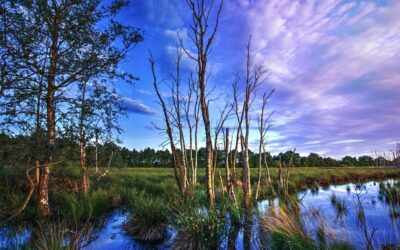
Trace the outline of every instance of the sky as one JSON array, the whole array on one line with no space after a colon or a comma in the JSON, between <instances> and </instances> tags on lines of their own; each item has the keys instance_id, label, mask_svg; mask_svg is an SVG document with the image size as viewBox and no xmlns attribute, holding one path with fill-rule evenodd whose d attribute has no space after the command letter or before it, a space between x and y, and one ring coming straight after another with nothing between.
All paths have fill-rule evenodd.
<instances>
[{"instance_id":1,"label":"sky","mask_svg":"<svg viewBox=\"0 0 400 250\"><path fill-rule=\"evenodd\" d=\"M214 122L222 105L232 97L232 83L235 73L243 74L245 59L245 45L251 34L252 50L256 55L256 59L264 61L269 71L269 77L260 88L259 93L276 89L267 109L274 112L271 121L271 128L267 136L267 150L275 153L295 148L302 156L312 152L337 158L347 155L362 155L394 149L400 137L400 0L323 0L225 0L219 29L209 59L210 86L215 87L212 93L216 100L211 103L211 115ZM152 124L163 125L162 114L153 89L150 67L147 60L149 50L155 55L158 78L168 80L175 69L176 47L179 33L188 49L192 48L188 36L190 21L190 12L184 0L139 0L131 2L118 17L121 21L142 29L144 41L135 48L121 66L121 70L128 71L141 78L133 85L119 83L116 88L123 97L128 110L128 118L120 121L125 132L120 137L127 148L142 149L146 147L160 148L166 137L155 130ZM252 149L256 149L258 137L256 120L252 120L250 140ZM185 74L195 70L195 64L188 58L183 58L182 67ZM260 97L254 103L255 114L259 111ZM204 139L201 135L199 144L204 144ZM162 91L166 94L167 88L163 87Z\"/></svg>"}]
</instances>

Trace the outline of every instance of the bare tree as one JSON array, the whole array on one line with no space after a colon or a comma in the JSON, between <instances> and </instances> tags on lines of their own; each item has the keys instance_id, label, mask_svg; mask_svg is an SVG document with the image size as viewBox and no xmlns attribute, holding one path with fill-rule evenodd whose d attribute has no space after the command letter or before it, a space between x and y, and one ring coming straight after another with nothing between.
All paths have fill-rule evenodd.
<instances>
[{"instance_id":1,"label":"bare tree","mask_svg":"<svg viewBox=\"0 0 400 250\"><path fill-rule=\"evenodd\" d=\"M194 134L195 154L194 159L193 178L193 183L196 184L197 182L197 178L198 158L198 130L200 118L200 107L201 107L199 102L200 98L199 85L193 82L193 86L191 87L195 90L196 96L195 103L193 113L194 111Z\"/></svg>"},{"instance_id":2,"label":"bare tree","mask_svg":"<svg viewBox=\"0 0 400 250\"><path fill-rule=\"evenodd\" d=\"M192 122L191 115L191 109L193 93L192 83L194 80L193 81L192 76L191 74L188 83L189 85L187 93L187 97L182 99L183 104L184 108L185 117L188 129L189 135L189 152L187 156L188 162L188 168L190 171L188 172L189 180L190 184L194 185L194 169L193 148L193 131L194 123Z\"/></svg>"},{"instance_id":3,"label":"bare tree","mask_svg":"<svg viewBox=\"0 0 400 250\"><path fill-rule=\"evenodd\" d=\"M230 148L231 144L230 143L230 137L229 128L226 128L225 131L225 135L224 133L225 139L224 143L225 149L225 163L226 183L226 188L228 195L229 199L235 203L236 205L236 199L235 195L234 184L231 173L230 168L230 154L231 156Z\"/></svg>"},{"instance_id":4,"label":"bare tree","mask_svg":"<svg viewBox=\"0 0 400 250\"><path fill-rule=\"evenodd\" d=\"M244 203L245 207L249 207L251 198L251 189L249 165L249 145L250 123L250 111L251 107L256 95L255 94L256 90L265 80L267 76L267 70L263 62L255 63L255 55L251 53L251 36L246 46L246 66L245 89L245 94L243 102L240 113L239 112L237 92L237 85L234 85L235 103L235 110L239 125L238 128L238 132L240 136L241 149L243 158L242 174L242 178L244 197ZM244 121L244 130L242 127Z\"/></svg>"},{"instance_id":5,"label":"bare tree","mask_svg":"<svg viewBox=\"0 0 400 250\"><path fill-rule=\"evenodd\" d=\"M222 12L223 0L216 6L214 1L207 7L204 0L186 0L187 3L191 11L192 20L191 29L191 33L189 36L196 49L194 57L183 45L182 39L181 43L182 46L187 55L197 63L197 77L200 94L200 103L202 114L205 131L207 159L206 168L207 193L210 206L213 207L215 203L215 192L213 184L213 146L212 142L210 118L206 90L206 81L208 56L218 28L221 12ZM211 17L213 13L213 10L216 10L214 22L212 26Z\"/></svg>"},{"instance_id":6,"label":"bare tree","mask_svg":"<svg viewBox=\"0 0 400 250\"><path fill-rule=\"evenodd\" d=\"M238 126L236 130L236 135L235 146L233 155L232 160L232 175L233 181L236 181L236 166L238 155L239 140L240 140L243 117L244 113L240 112L239 101L240 103L239 91L240 93L238 84L240 79L237 75L236 78L232 85L233 87L233 93L234 97L233 108L238 124Z\"/></svg>"},{"instance_id":7,"label":"bare tree","mask_svg":"<svg viewBox=\"0 0 400 250\"><path fill-rule=\"evenodd\" d=\"M196 185L197 181L197 176L198 154L198 128L200 111L199 98L199 94L197 81L194 79L191 73L188 82L189 84L187 94L187 98L183 98L183 100L186 122L188 127L189 137L189 144L188 165L190 169L190 181L191 185Z\"/></svg>"},{"instance_id":8,"label":"bare tree","mask_svg":"<svg viewBox=\"0 0 400 250\"><path fill-rule=\"evenodd\" d=\"M177 49L176 74L177 75L171 75L172 80L171 88L173 112L170 113L173 120L173 125L177 128L179 136L179 141L182 158L182 167L183 171L182 180L182 186L185 191L188 183L188 177L187 179L188 171L188 167L187 160L188 162L186 151L186 146L182 120L182 108L181 106L184 98L181 93L181 77L180 66L182 55L181 49L178 46Z\"/></svg>"},{"instance_id":9,"label":"bare tree","mask_svg":"<svg viewBox=\"0 0 400 250\"><path fill-rule=\"evenodd\" d=\"M185 192L183 179L184 173L183 167L181 166L179 156L176 149L174 141L170 118L170 112L159 90L159 83L157 79L155 68L155 61L151 53L148 60L150 64L153 78L153 86L156 92L158 99L158 101L162 109L166 128L164 130L167 135L170 146L172 156L172 160L174 169L175 178L177 182L179 189L182 194Z\"/></svg>"},{"instance_id":10,"label":"bare tree","mask_svg":"<svg viewBox=\"0 0 400 250\"><path fill-rule=\"evenodd\" d=\"M219 143L218 142L220 133L223 132L223 128L226 121L230 116L231 114L231 105L228 100L220 112L220 115L214 127L214 152L213 156L212 177L212 184L215 185L215 173L218 163L218 152L219 146L218 148ZM229 98L226 99L229 100Z\"/></svg>"},{"instance_id":11,"label":"bare tree","mask_svg":"<svg viewBox=\"0 0 400 250\"><path fill-rule=\"evenodd\" d=\"M265 111L268 101L270 97L274 92L274 90L273 90L269 92L269 94L265 93L263 94L261 110L261 114L258 117L259 140L259 148L258 169L258 174L257 183L255 191L255 199L257 200L259 196L259 191L261 183L262 169L262 162L263 152L265 149L265 144L266 134L270 127L269 123L269 119L272 114L265 116ZM266 166L268 170L268 166L266 165Z\"/></svg>"},{"instance_id":12,"label":"bare tree","mask_svg":"<svg viewBox=\"0 0 400 250\"><path fill-rule=\"evenodd\" d=\"M272 184L271 183L271 180L269 168L267 159L266 144L265 142L263 145L263 158L264 164L266 168L267 172L268 185Z\"/></svg>"}]
</instances>

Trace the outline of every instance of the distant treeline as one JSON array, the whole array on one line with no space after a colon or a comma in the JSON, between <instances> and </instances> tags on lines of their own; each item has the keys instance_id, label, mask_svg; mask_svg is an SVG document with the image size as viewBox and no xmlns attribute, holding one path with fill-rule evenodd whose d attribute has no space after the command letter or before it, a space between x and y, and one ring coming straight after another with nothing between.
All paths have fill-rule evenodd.
<instances>
[{"instance_id":1,"label":"distant treeline","mask_svg":"<svg viewBox=\"0 0 400 250\"><path fill-rule=\"evenodd\" d=\"M269 167L278 167L280 159L283 165L287 165L292 157L294 167L330 167L353 166L400 166L400 156L392 157L396 154L390 154L372 157L367 155L358 157L346 156L339 160L328 157L324 157L315 153L311 153L307 156L300 156L300 154L292 151L288 151L277 155L272 155L267 151L266 156L267 162ZM111 167L116 167L120 168L125 167L172 167L170 150L156 150L151 148L147 148L143 150L129 149L110 142L98 145L98 161L100 167L106 167L110 159L112 153ZM0 162L1 166L10 166L24 163L29 157L35 155L37 145L34 145L34 141L32 137L19 135L14 137L3 133L0 136ZM77 164L79 160L79 154L77 148L79 148L78 142L67 138L58 138L55 155L57 161L63 161L64 164ZM95 144L87 144L86 162L89 167L95 165ZM206 148L200 148L198 152L199 167L205 167L206 161ZM251 167L257 167L258 153L249 150L249 162ZM223 152L221 149L217 154L219 166L223 167L225 161ZM239 151L238 167L241 167L242 158Z\"/></svg>"}]
</instances>

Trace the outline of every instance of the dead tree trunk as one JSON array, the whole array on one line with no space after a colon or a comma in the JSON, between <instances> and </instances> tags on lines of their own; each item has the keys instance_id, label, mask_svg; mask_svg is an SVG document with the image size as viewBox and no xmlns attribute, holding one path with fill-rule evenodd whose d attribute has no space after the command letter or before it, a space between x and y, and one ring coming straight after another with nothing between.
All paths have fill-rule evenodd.
<instances>
[{"instance_id":1,"label":"dead tree trunk","mask_svg":"<svg viewBox=\"0 0 400 250\"><path fill-rule=\"evenodd\" d=\"M274 91L273 89L268 96L267 93L264 93L260 116L258 118L259 140L259 147L258 168L258 174L257 183L255 191L255 200L257 200L259 196L259 192L261 184L262 170L262 160L263 150L265 147L265 140L266 134L269 128L268 124L269 118L272 114L266 117L265 116L265 111L268 100Z\"/></svg>"},{"instance_id":2,"label":"dead tree trunk","mask_svg":"<svg viewBox=\"0 0 400 250\"><path fill-rule=\"evenodd\" d=\"M199 93L198 84L197 84L192 88L194 89L196 94L196 98L194 108L194 144L195 148L194 163L192 177L193 175L193 183L191 184L196 185L197 183L197 178L198 158L198 126L200 118L200 116Z\"/></svg>"},{"instance_id":3,"label":"dead tree trunk","mask_svg":"<svg viewBox=\"0 0 400 250\"><path fill-rule=\"evenodd\" d=\"M238 101L239 103L238 93L237 82L234 83L234 100L235 102L234 107L239 124L238 128L238 132L240 137L243 160L242 165L242 176L244 199L244 204L246 208L250 207L251 197L251 191L249 157L249 144L250 124L250 120L249 116L251 107L255 97L255 92L258 86L260 86L264 81L266 76L266 71L263 61L255 65L255 55L251 53L250 46L251 40L251 36L246 46L246 68L245 87L245 91L244 99L241 111L239 112L239 108ZM244 130L242 127L242 122L244 122Z\"/></svg>"},{"instance_id":4,"label":"dead tree trunk","mask_svg":"<svg viewBox=\"0 0 400 250\"><path fill-rule=\"evenodd\" d=\"M182 166L181 166L179 158L174 142L169 114L169 112L165 103L158 88L158 83L155 71L155 62L151 54L150 53L149 62L151 67L153 79L153 85L157 95L159 102L159 103L162 108L166 127L165 131L168 137L169 142L171 150L173 166L174 166L174 170L175 178L177 182L179 190L180 190L181 194L185 193L187 191L184 189L183 180L183 175L184 175Z\"/></svg>"},{"instance_id":5,"label":"dead tree trunk","mask_svg":"<svg viewBox=\"0 0 400 250\"><path fill-rule=\"evenodd\" d=\"M234 80L233 87L234 101L233 108L235 112L238 125L236 133L235 147L234 149L232 163L232 174L233 182L236 182L236 165L238 157L238 153L239 141L241 137L242 129L242 124L244 112L239 111L239 88L238 90L239 77L237 76L235 82Z\"/></svg>"},{"instance_id":6,"label":"dead tree trunk","mask_svg":"<svg viewBox=\"0 0 400 250\"><path fill-rule=\"evenodd\" d=\"M175 115L174 118L177 129L178 129L180 146L182 157L182 186L183 190L186 190L188 179L187 177L188 173L187 161L186 148L185 137L184 135L181 114L181 105L182 99L180 89L180 63L182 55L178 47L177 52L176 71L176 77L173 77L174 81L172 85L172 100L175 111Z\"/></svg>"},{"instance_id":7,"label":"dead tree trunk","mask_svg":"<svg viewBox=\"0 0 400 250\"><path fill-rule=\"evenodd\" d=\"M267 171L268 185L272 184L271 183L271 180L269 168L267 158L267 154L265 148L265 144L264 142L263 149L263 157L265 166Z\"/></svg>"},{"instance_id":8,"label":"dead tree trunk","mask_svg":"<svg viewBox=\"0 0 400 250\"><path fill-rule=\"evenodd\" d=\"M215 192L213 184L213 147L212 142L210 118L208 104L206 96L206 82L207 64L209 52L219 25L219 20L222 9L223 1L221 1L216 12L215 23L214 27L212 27L211 32L209 32L210 24L210 14L215 5L213 4L207 7L204 0L187 0L187 3L190 8L193 22L191 27L192 29L193 41L196 48L196 57L194 56L182 46L188 56L197 62L198 80L200 95L200 103L205 131L206 143L206 176L207 194L210 206L214 208L215 200Z\"/></svg>"},{"instance_id":9,"label":"dead tree trunk","mask_svg":"<svg viewBox=\"0 0 400 250\"><path fill-rule=\"evenodd\" d=\"M230 162L230 149L229 132L229 128L226 128L225 137L225 160L226 180L226 187L229 199L235 203L236 205L236 200L234 186L234 182L232 178L232 174L231 174L229 162Z\"/></svg>"},{"instance_id":10,"label":"dead tree trunk","mask_svg":"<svg viewBox=\"0 0 400 250\"><path fill-rule=\"evenodd\" d=\"M231 178L229 162L230 147L229 140L229 128L226 128L225 137L225 166L226 178L226 182L227 190L228 194L230 194Z\"/></svg>"}]
</instances>

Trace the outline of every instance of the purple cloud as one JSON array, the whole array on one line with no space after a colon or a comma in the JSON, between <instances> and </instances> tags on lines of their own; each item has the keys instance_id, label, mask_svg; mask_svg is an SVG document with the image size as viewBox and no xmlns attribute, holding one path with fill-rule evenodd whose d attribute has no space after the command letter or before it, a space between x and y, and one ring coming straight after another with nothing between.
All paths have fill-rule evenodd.
<instances>
[{"instance_id":1,"label":"purple cloud","mask_svg":"<svg viewBox=\"0 0 400 250\"><path fill-rule=\"evenodd\" d=\"M400 23L398 15L400 11L400 1L390 1L385 4L369 1L340 1L336 0L318 1L294 1L290 0L264 1L243 1L236 7L245 13L246 27L252 35L254 49L258 52L257 57L266 61L272 75L266 87L278 89L269 107L276 111L270 138L270 149L280 151L286 147L298 147L304 154L313 151L335 155L370 153L374 150L386 149L400 139L399 129L400 125L400 63Z\"/></svg>"},{"instance_id":2,"label":"purple cloud","mask_svg":"<svg viewBox=\"0 0 400 250\"><path fill-rule=\"evenodd\" d=\"M238 0L225 2L220 27L210 57L210 71L209 86L216 86L212 94L216 97L223 95L210 104L213 123L226 99L225 95L231 92L232 75L237 72L242 73L244 68L244 45L251 33L253 49L257 53L256 58L265 61L270 71L270 77L263 87L265 91L276 89L267 111L275 111L270 132L268 136L270 150L274 153L295 147L302 153L315 152L337 157L349 154L369 154L373 151L392 149L396 141L400 141L400 65L400 1L391 0L383 1L361 0L357 1L337 0L271 0L265 1ZM183 1L175 0L152 1L139 2L131 12L138 16L138 21L145 31L145 51L150 47L156 56L160 79L165 79L174 71L175 47L177 41L176 32L180 33L189 50L193 50L188 37L190 14ZM150 114L160 107L154 104L155 98L148 98L138 95L131 100L143 99L131 105L134 112ZM148 54L140 51L142 60L137 62L143 83L143 89L148 93L153 93L151 88L148 66L142 66ZM258 134L256 128L256 117L261 100L256 100L252 117L251 141L256 145ZM185 72L193 70L195 66L188 58L184 58L182 68ZM163 120L153 115L153 121L161 124ZM140 136L151 136L148 132L142 130ZM226 124L234 128L234 119ZM150 146L159 146L157 142Z\"/></svg>"}]
</instances>

